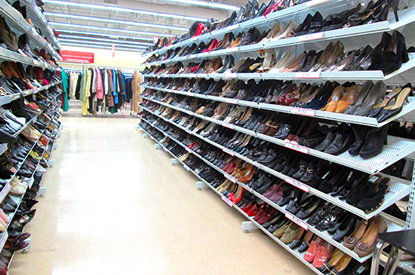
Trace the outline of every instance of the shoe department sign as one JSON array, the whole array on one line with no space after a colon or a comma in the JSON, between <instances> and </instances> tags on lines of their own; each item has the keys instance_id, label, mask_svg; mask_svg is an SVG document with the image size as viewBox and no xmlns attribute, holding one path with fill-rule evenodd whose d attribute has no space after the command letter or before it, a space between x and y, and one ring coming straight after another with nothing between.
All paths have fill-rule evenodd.
<instances>
[{"instance_id":1,"label":"shoe department sign","mask_svg":"<svg viewBox=\"0 0 415 275\"><path fill-rule=\"evenodd\" d=\"M83 63L94 63L94 53L92 52L70 51L72 50L61 50L60 53L62 57L62 61L72 62Z\"/></svg>"}]
</instances>

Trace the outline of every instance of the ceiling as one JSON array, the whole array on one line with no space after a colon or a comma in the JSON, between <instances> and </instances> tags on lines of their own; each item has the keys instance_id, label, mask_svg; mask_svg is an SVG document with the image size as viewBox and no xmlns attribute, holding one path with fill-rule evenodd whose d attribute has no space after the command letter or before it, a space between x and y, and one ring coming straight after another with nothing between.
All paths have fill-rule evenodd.
<instances>
[{"instance_id":1,"label":"ceiling","mask_svg":"<svg viewBox=\"0 0 415 275\"><path fill-rule=\"evenodd\" d=\"M52 24L53 28L60 33L59 40L62 45L74 43L85 43L92 47L96 44L102 47L103 45L109 47L113 44L125 50L143 51L153 40L155 36L172 36L185 33L194 22L213 18L220 20L227 18L238 6L246 4L246 0L205 1L187 0L99 0L92 1L78 0L56 1L52 0L44 0L45 5L43 7L46 17ZM225 4L227 8L212 8L205 5ZM193 2L190 4L175 1Z\"/></svg>"}]
</instances>

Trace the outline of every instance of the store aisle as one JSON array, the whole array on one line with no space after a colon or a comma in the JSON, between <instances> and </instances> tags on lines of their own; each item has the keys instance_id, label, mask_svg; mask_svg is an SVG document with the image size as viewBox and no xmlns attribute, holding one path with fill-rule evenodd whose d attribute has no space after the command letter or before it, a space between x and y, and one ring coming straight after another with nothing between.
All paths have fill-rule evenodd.
<instances>
[{"instance_id":1,"label":"store aisle","mask_svg":"<svg viewBox=\"0 0 415 275\"><path fill-rule=\"evenodd\" d=\"M241 230L241 222L245 220L237 211L229 207L215 194L209 190L199 191L195 189L196 178L181 167L170 165L170 156L163 151L154 149L152 140L143 138L142 132L134 129L139 119L123 118L62 117L64 128L57 142L59 148L53 152L52 157L55 161L55 166L47 171L42 184L47 187L47 195L39 200L35 219L25 229L32 234L32 249L26 254L16 254L9 275L126 274L154 275L159 274L262 274L315 274L263 233L244 234Z\"/></svg>"}]
</instances>

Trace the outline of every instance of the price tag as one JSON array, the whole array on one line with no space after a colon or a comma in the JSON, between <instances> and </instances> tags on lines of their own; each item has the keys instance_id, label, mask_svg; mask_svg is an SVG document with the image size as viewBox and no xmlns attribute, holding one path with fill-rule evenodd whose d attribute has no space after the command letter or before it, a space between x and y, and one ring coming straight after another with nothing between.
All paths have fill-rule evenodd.
<instances>
[{"instance_id":1,"label":"price tag","mask_svg":"<svg viewBox=\"0 0 415 275\"><path fill-rule=\"evenodd\" d=\"M33 91L34 94L38 93L38 89L36 88L34 88Z\"/></svg>"},{"instance_id":2,"label":"price tag","mask_svg":"<svg viewBox=\"0 0 415 275\"><path fill-rule=\"evenodd\" d=\"M230 207L233 207L233 202L231 201L226 197L222 195L221 198L221 199L227 203Z\"/></svg>"},{"instance_id":3,"label":"price tag","mask_svg":"<svg viewBox=\"0 0 415 275\"><path fill-rule=\"evenodd\" d=\"M6 230L3 234L3 235L0 241L0 247L2 250L7 240L9 235L8 236L8 231Z\"/></svg>"},{"instance_id":4,"label":"price tag","mask_svg":"<svg viewBox=\"0 0 415 275\"><path fill-rule=\"evenodd\" d=\"M235 25L230 26L226 28L226 31L230 31L236 29L240 28L239 27L239 24L235 24Z\"/></svg>"},{"instance_id":5,"label":"price tag","mask_svg":"<svg viewBox=\"0 0 415 275\"><path fill-rule=\"evenodd\" d=\"M234 47L232 48L226 49L227 54L228 53L237 52L239 51L239 47Z\"/></svg>"},{"instance_id":6,"label":"price tag","mask_svg":"<svg viewBox=\"0 0 415 275\"><path fill-rule=\"evenodd\" d=\"M309 187L306 185L294 179L287 177L285 181L291 185L298 188L299 189L307 193L309 193Z\"/></svg>"},{"instance_id":7,"label":"price tag","mask_svg":"<svg viewBox=\"0 0 415 275\"><path fill-rule=\"evenodd\" d=\"M235 73L226 73L225 76L225 78L236 78L237 76L237 74Z\"/></svg>"},{"instance_id":8,"label":"price tag","mask_svg":"<svg viewBox=\"0 0 415 275\"><path fill-rule=\"evenodd\" d=\"M195 94L190 92L188 92L187 95L193 97L194 97Z\"/></svg>"},{"instance_id":9,"label":"price tag","mask_svg":"<svg viewBox=\"0 0 415 275\"><path fill-rule=\"evenodd\" d=\"M309 150L307 147L305 147L295 144L288 142L285 145L285 147L302 153L307 154L308 154Z\"/></svg>"},{"instance_id":10,"label":"price tag","mask_svg":"<svg viewBox=\"0 0 415 275\"><path fill-rule=\"evenodd\" d=\"M0 201L1 203L8 194L11 188L11 187L10 183L7 183L6 186L5 186L0 194Z\"/></svg>"},{"instance_id":11,"label":"price tag","mask_svg":"<svg viewBox=\"0 0 415 275\"><path fill-rule=\"evenodd\" d=\"M306 3L308 4L305 6L309 7L320 4L331 1L332 0L314 0Z\"/></svg>"},{"instance_id":12,"label":"price tag","mask_svg":"<svg viewBox=\"0 0 415 275\"><path fill-rule=\"evenodd\" d=\"M314 72L310 73L308 72L304 72L302 73L297 73L295 74L295 78L308 79L319 79L320 77L320 72Z\"/></svg>"},{"instance_id":13,"label":"price tag","mask_svg":"<svg viewBox=\"0 0 415 275\"><path fill-rule=\"evenodd\" d=\"M304 222L300 219L288 212L287 212L285 216L287 218L298 225L304 229L308 231L309 225Z\"/></svg>"},{"instance_id":14,"label":"price tag","mask_svg":"<svg viewBox=\"0 0 415 275\"><path fill-rule=\"evenodd\" d=\"M168 152L167 148L163 146L164 151L167 152Z\"/></svg>"},{"instance_id":15,"label":"price tag","mask_svg":"<svg viewBox=\"0 0 415 275\"><path fill-rule=\"evenodd\" d=\"M230 129L234 129L234 125L224 122L222 125L222 126Z\"/></svg>"},{"instance_id":16,"label":"price tag","mask_svg":"<svg viewBox=\"0 0 415 275\"><path fill-rule=\"evenodd\" d=\"M224 174L225 178L226 178L232 182L235 183L237 181L236 178L235 178L232 176L226 173Z\"/></svg>"},{"instance_id":17,"label":"price tag","mask_svg":"<svg viewBox=\"0 0 415 275\"><path fill-rule=\"evenodd\" d=\"M223 151L224 152L232 156L236 155L235 154L235 152L227 148L224 148Z\"/></svg>"},{"instance_id":18,"label":"price tag","mask_svg":"<svg viewBox=\"0 0 415 275\"><path fill-rule=\"evenodd\" d=\"M193 132L191 130L187 129L184 130L189 134L193 134Z\"/></svg>"},{"instance_id":19,"label":"price tag","mask_svg":"<svg viewBox=\"0 0 415 275\"><path fill-rule=\"evenodd\" d=\"M187 165L183 165L184 169L187 169L185 170L190 171L190 169Z\"/></svg>"},{"instance_id":20,"label":"price tag","mask_svg":"<svg viewBox=\"0 0 415 275\"><path fill-rule=\"evenodd\" d=\"M291 108L290 111L290 113L300 115L302 115L314 117L316 112L315 110L307 109L295 108Z\"/></svg>"},{"instance_id":21,"label":"price tag","mask_svg":"<svg viewBox=\"0 0 415 275\"><path fill-rule=\"evenodd\" d=\"M187 114L192 115L193 115L193 112L192 112L188 110L183 109L179 110Z\"/></svg>"},{"instance_id":22,"label":"price tag","mask_svg":"<svg viewBox=\"0 0 415 275\"><path fill-rule=\"evenodd\" d=\"M190 148L186 147L185 150L190 153L194 153L193 152Z\"/></svg>"},{"instance_id":23,"label":"price tag","mask_svg":"<svg viewBox=\"0 0 415 275\"><path fill-rule=\"evenodd\" d=\"M373 176L369 179L369 182L374 183L379 179L379 177L375 175Z\"/></svg>"},{"instance_id":24,"label":"price tag","mask_svg":"<svg viewBox=\"0 0 415 275\"><path fill-rule=\"evenodd\" d=\"M195 41L199 38L197 37L193 37L189 40L191 41Z\"/></svg>"},{"instance_id":25,"label":"price tag","mask_svg":"<svg viewBox=\"0 0 415 275\"><path fill-rule=\"evenodd\" d=\"M237 104L238 104L238 99L226 99L226 103Z\"/></svg>"},{"instance_id":26,"label":"price tag","mask_svg":"<svg viewBox=\"0 0 415 275\"><path fill-rule=\"evenodd\" d=\"M324 38L324 32L319 32L321 33L317 33L305 35L298 37L298 42L302 42L307 41L320 39Z\"/></svg>"}]
</instances>

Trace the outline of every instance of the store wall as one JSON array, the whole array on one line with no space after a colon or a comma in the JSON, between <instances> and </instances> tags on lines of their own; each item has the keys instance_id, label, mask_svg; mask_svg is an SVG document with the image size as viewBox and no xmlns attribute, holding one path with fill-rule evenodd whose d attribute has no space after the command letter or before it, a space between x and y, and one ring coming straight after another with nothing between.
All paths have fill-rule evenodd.
<instances>
[{"instance_id":1,"label":"store wall","mask_svg":"<svg viewBox=\"0 0 415 275\"><path fill-rule=\"evenodd\" d=\"M97 49L82 47L62 46L62 50L68 50L88 52L94 52L94 64L102 66L109 66L132 67L139 67L142 62L141 54L137 52L132 52L115 50L115 54L112 58L112 50Z\"/></svg>"}]
</instances>

